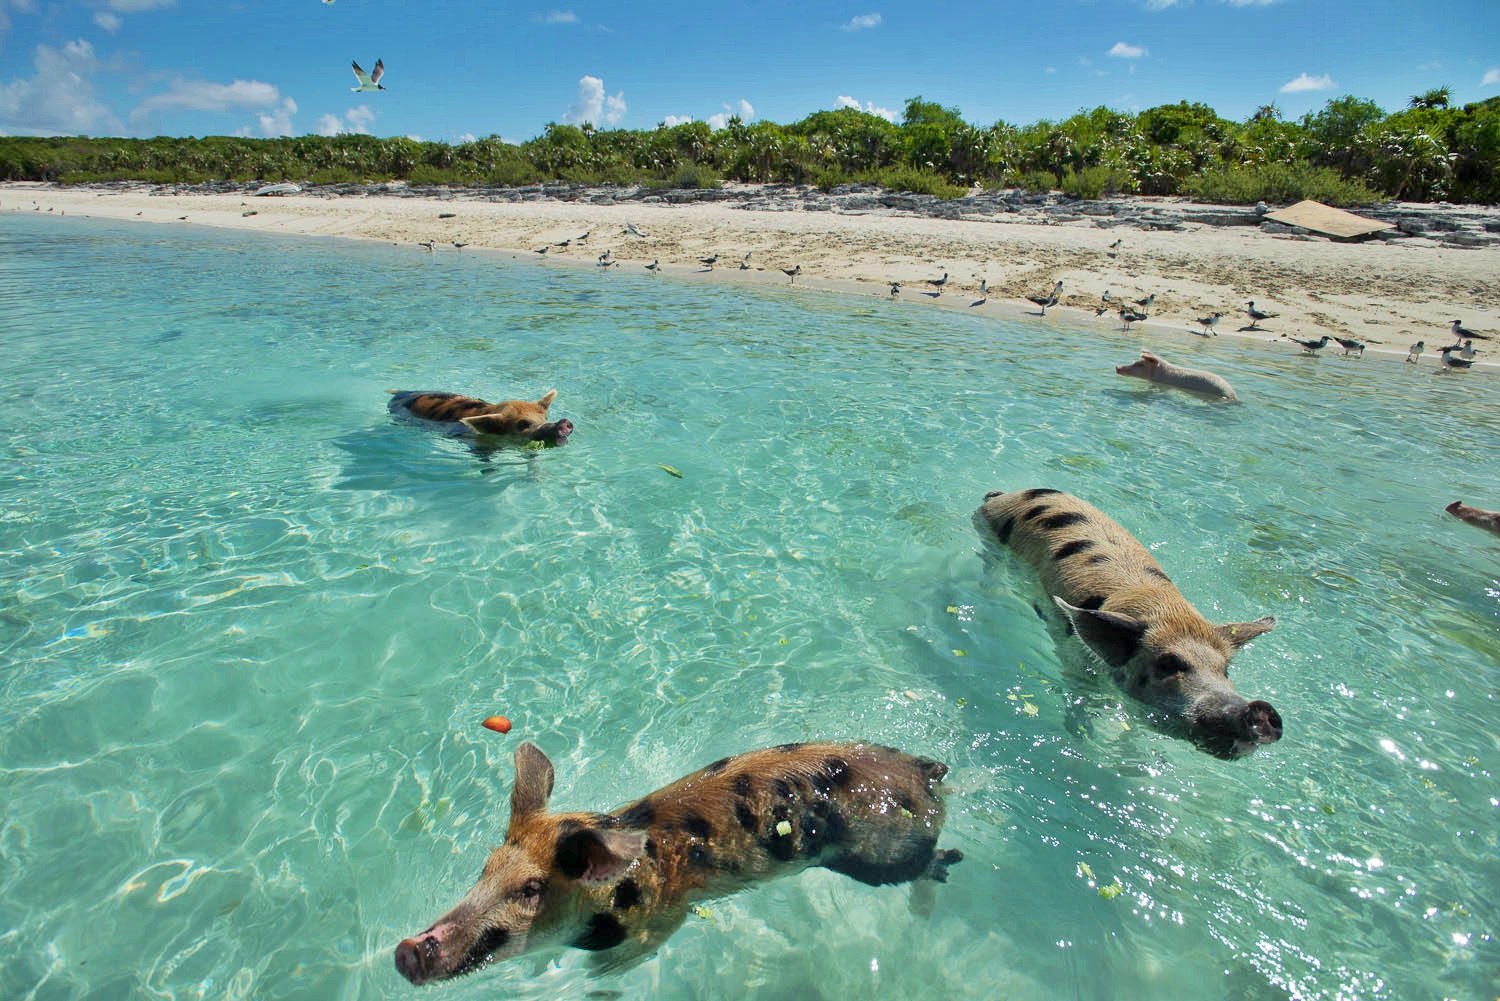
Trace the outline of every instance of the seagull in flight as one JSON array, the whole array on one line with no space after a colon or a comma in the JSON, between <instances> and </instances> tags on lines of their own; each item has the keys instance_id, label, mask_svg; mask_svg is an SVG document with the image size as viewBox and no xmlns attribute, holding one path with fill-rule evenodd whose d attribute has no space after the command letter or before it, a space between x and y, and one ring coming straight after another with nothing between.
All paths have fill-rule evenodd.
<instances>
[{"instance_id":1,"label":"seagull in flight","mask_svg":"<svg viewBox=\"0 0 1500 1001\"><path fill-rule=\"evenodd\" d=\"M353 93L381 91L386 89L380 83L384 70L382 59L378 59L372 72L367 74L356 61L351 61L352 68L359 85L350 89Z\"/></svg>"}]
</instances>

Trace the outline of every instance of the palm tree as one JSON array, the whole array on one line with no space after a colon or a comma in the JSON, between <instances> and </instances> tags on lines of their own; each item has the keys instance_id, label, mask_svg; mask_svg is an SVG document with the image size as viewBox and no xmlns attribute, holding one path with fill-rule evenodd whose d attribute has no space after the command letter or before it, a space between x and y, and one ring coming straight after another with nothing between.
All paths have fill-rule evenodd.
<instances>
[{"instance_id":1,"label":"palm tree","mask_svg":"<svg viewBox=\"0 0 1500 1001\"><path fill-rule=\"evenodd\" d=\"M1412 109L1437 109L1450 107L1451 89L1445 85L1440 87L1431 89L1422 94L1412 96L1409 100L1408 107Z\"/></svg>"}]
</instances>

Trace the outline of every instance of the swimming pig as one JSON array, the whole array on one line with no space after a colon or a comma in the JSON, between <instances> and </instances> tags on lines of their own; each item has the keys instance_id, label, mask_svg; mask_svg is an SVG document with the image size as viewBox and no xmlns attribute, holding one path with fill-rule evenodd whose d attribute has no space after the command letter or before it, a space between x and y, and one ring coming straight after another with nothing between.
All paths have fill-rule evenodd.
<instances>
[{"instance_id":1,"label":"swimming pig","mask_svg":"<svg viewBox=\"0 0 1500 1001\"><path fill-rule=\"evenodd\" d=\"M1238 402L1237 397L1229 383L1221 377L1208 371L1187 368L1168 363L1149 351L1143 351L1139 360L1116 367L1116 374L1140 378L1206 396L1221 402Z\"/></svg>"},{"instance_id":2,"label":"swimming pig","mask_svg":"<svg viewBox=\"0 0 1500 1001\"><path fill-rule=\"evenodd\" d=\"M445 392L403 391L392 390L393 396L388 408L391 413L449 425L462 425L467 431L479 436L534 441L556 446L564 445L574 429L573 423L566 419L548 422L547 413L558 392L553 389L535 402L517 400L489 403L479 399Z\"/></svg>"},{"instance_id":3,"label":"swimming pig","mask_svg":"<svg viewBox=\"0 0 1500 1001\"><path fill-rule=\"evenodd\" d=\"M1455 501L1445 507L1445 511L1467 523L1487 530L1500 535L1500 513L1464 505L1461 501Z\"/></svg>"},{"instance_id":4,"label":"swimming pig","mask_svg":"<svg viewBox=\"0 0 1500 1001\"><path fill-rule=\"evenodd\" d=\"M820 865L870 885L946 879L946 868L962 858L961 852L935 847L945 814L940 784L947 766L879 745L814 743L785 745L724 758L612 813L547 812L554 776L552 763L537 746L528 742L517 747L509 824L503 844L491 852L478 881L461 902L424 931L396 946L395 966L414 985L457 976L489 963L555 945L597 951L601 969L624 967L649 954L679 927L693 901L724 895L756 882Z\"/></svg>"},{"instance_id":5,"label":"swimming pig","mask_svg":"<svg viewBox=\"0 0 1500 1001\"><path fill-rule=\"evenodd\" d=\"M1248 641L1274 628L1274 618L1216 626L1209 623L1182 595L1144 546L1118 524L1081 499L1050 488L990 493L974 517L979 528L1016 552L1039 572L1043 586L1089 650L1107 664L1124 691L1162 711L1207 750L1225 757L1239 756L1282 737L1282 720L1268 702L1244 700L1234 689L1227 676L1228 661Z\"/></svg>"}]
</instances>

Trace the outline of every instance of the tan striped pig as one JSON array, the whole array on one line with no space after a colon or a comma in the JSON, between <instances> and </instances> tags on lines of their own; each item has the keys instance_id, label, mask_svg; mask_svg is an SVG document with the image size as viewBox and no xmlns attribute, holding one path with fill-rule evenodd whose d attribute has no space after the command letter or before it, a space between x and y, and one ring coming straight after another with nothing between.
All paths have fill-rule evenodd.
<instances>
[{"instance_id":1,"label":"tan striped pig","mask_svg":"<svg viewBox=\"0 0 1500 1001\"><path fill-rule=\"evenodd\" d=\"M1208 751L1225 756L1239 756L1282 737L1282 721L1267 701L1248 701L1236 692L1227 675L1230 658L1248 641L1272 629L1276 621L1269 616L1247 623L1212 625L1182 595L1146 548L1120 525L1081 499L1050 488L989 493L974 518L981 531L1014 551L1038 571L1042 585L1086 647L1104 662L1125 692L1159 710Z\"/></svg>"},{"instance_id":2,"label":"tan striped pig","mask_svg":"<svg viewBox=\"0 0 1500 1001\"><path fill-rule=\"evenodd\" d=\"M460 903L424 931L401 942L394 953L397 970L415 985L446 979L494 962L549 947L569 946L598 953L602 969L624 967L649 954L679 927L693 902L728 894L758 882L820 865L870 885L946 880L946 868L962 858L961 852L936 848L945 813L940 784L946 765L873 744L792 743L724 758L612 813L547 812L555 772L547 756L529 741L516 748L510 822L502 845L492 850L480 878Z\"/></svg>"}]
</instances>

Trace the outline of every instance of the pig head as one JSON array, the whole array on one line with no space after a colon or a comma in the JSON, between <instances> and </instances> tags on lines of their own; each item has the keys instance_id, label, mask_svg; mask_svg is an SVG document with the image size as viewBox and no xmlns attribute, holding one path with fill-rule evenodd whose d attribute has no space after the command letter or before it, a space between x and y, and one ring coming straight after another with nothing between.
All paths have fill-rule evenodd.
<instances>
[{"instance_id":1,"label":"pig head","mask_svg":"<svg viewBox=\"0 0 1500 1001\"><path fill-rule=\"evenodd\" d=\"M1228 662L1246 642L1274 628L1274 618L1221 625L1210 624L1182 595L1146 548L1120 525L1086 502L1060 491L1044 488L989 494L974 518L981 531L1009 548L1035 568L1046 591L1084 645L1109 668L1116 681L1129 694L1156 709L1208 751L1226 757L1240 756L1282 737L1282 719L1268 702L1240 697L1228 677Z\"/></svg>"}]
</instances>

